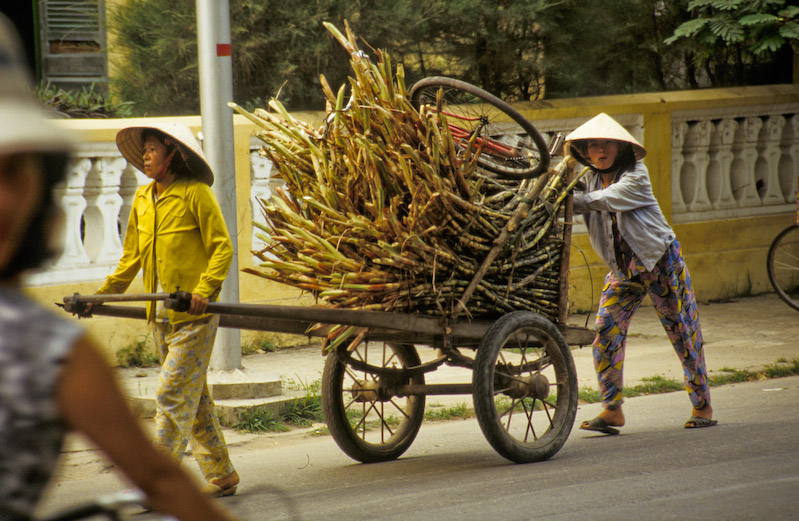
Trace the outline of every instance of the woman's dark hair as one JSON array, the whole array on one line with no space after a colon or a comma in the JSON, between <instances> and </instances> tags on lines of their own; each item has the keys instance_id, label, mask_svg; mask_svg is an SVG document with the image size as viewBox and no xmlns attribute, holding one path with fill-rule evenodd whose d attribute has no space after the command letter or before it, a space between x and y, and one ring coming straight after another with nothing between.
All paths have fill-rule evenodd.
<instances>
[{"instance_id":1,"label":"woman's dark hair","mask_svg":"<svg viewBox=\"0 0 799 521\"><path fill-rule=\"evenodd\" d=\"M202 162L192 152L188 152L185 160L180 152L176 151L169 165L169 169L174 173L176 177L200 178L200 174L203 170ZM163 144L165 144L170 152L176 147L174 138L157 129L149 128L145 128L142 132L142 141L144 141L149 137L153 137Z\"/></svg>"},{"instance_id":2,"label":"woman's dark hair","mask_svg":"<svg viewBox=\"0 0 799 521\"><path fill-rule=\"evenodd\" d=\"M620 142L619 152L614 164L611 168L618 169L619 172L623 172L631 169L636 162L634 151L631 143L625 142Z\"/></svg>"},{"instance_id":3,"label":"woman's dark hair","mask_svg":"<svg viewBox=\"0 0 799 521\"><path fill-rule=\"evenodd\" d=\"M53 249L50 243L50 236L55 218L60 211L54 196L53 190L56 185L64 180L69 157L67 153L36 154L41 163L40 170L43 176L41 199L15 254L0 274L0 278L11 278L26 270L37 268L60 252Z\"/></svg>"}]
</instances>

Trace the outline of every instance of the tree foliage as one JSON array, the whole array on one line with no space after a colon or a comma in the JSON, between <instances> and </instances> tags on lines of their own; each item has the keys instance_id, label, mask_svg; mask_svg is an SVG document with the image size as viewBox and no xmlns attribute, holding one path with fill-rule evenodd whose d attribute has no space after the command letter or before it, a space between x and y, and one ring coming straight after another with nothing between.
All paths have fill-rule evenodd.
<instances>
[{"instance_id":1,"label":"tree foliage","mask_svg":"<svg viewBox=\"0 0 799 521\"><path fill-rule=\"evenodd\" d=\"M509 101L786 81L770 73L786 63L785 48L777 48L780 39L796 41L796 8L775 9L792 0L605 0L600 4L575 0L315 0L287 2L283 0L230 0L234 95L234 101L247 108L262 106L275 95L291 110L321 110L325 105L319 78L322 74L334 88L347 82L349 66L347 53L331 38L321 23L326 21L343 28L345 19L371 52L388 51L394 62L404 65L407 84L428 75L447 75L473 83ZM122 59L115 66L114 93L121 99L134 102L137 116L199 113L195 0L129 0L117 3L108 17L113 49ZM766 7L755 11L743 9L752 2ZM763 47L746 47L753 36Z\"/></svg>"},{"instance_id":2,"label":"tree foliage","mask_svg":"<svg viewBox=\"0 0 799 521\"><path fill-rule=\"evenodd\" d=\"M727 83L732 74L738 83L747 83L748 77L761 76L761 63L780 59L778 55L787 56L792 51L799 54L799 7L792 5L793 0L691 0L686 7L692 18L679 25L665 41L668 45L678 44L691 59L696 68L702 68L714 83Z\"/></svg>"}]
</instances>

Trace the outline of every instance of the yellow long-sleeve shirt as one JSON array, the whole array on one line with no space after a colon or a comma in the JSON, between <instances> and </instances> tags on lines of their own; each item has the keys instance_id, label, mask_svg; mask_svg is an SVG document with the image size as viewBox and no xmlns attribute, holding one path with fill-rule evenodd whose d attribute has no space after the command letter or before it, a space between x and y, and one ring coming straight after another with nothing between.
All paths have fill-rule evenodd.
<instances>
[{"instance_id":1,"label":"yellow long-sleeve shirt","mask_svg":"<svg viewBox=\"0 0 799 521\"><path fill-rule=\"evenodd\" d=\"M227 274L233 255L231 241L218 203L209 185L190 179L178 179L169 186L155 202L153 195L155 182L137 189L130 215L123 247L123 254L115 271L108 277L98 293L123 293L142 269L145 291L156 293L159 282L164 291L171 292L181 289L214 300ZM204 317L171 311L167 314L172 324L200 319ZM155 302L147 307L148 322L154 319Z\"/></svg>"}]
</instances>

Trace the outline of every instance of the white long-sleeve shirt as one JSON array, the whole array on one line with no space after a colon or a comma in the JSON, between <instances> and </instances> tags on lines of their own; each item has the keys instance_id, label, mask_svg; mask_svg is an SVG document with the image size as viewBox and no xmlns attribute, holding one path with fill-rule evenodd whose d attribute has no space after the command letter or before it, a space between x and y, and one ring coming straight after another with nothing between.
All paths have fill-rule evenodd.
<instances>
[{"instance_id":1,"label":"white long-sleeve shirt","mask_svg":"<svg viewBox=\"0 0 799 521\"><path fill-rule=\"evenodd\" d=\"M675 238L674 232L667 222L653 193L646 166L638 160L632 169L618 174L615 182L603 189L600 174L594 172L588 175L585 192L574 194L574 213L584 214L592 246L609 267L620 274L616 261L611 223L610 212L615 212L619 230L623 238L647 270L651 271Z\"/></svg>"}]
</instances>

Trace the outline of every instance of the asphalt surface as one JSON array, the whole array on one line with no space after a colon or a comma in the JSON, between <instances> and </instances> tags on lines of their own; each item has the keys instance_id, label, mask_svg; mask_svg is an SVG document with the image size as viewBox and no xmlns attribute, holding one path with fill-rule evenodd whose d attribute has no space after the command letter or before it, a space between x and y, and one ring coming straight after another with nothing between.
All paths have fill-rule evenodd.
<instances>
[{"instance_id":1,"label":"asphalt surface","mask_svg":"<svg viewBox=\"0 0 799 521\"><path fill-rule=\"evenodd\" d=\"M690 409L683 391L632 398L626 403L627 422L619 436L602 436L574 429L565 445L550 460L525 465L510 463L493 451L483 436L476 420L425 422L410 449L396 461L366 465L355 462L341 452L330 436L307 437L294 434L260 435L240 439L230 452L243 481L236 496L219 500L241 520L439 520L443 521L526 520L766 520L799 520L799 449L799 376L714 387L714 403L721 423L710 429L685 430L682 425ZM82 471L81 475L59 475L41 507L46 513L128 486L96 453L82 451L63 459ZM600 404L580 405L577 421L598 413ZM199 478L196 464L187 457L184 467ZM151 518L139 515L132 518L143 521Z\"/></svg>"}]
</instances>

